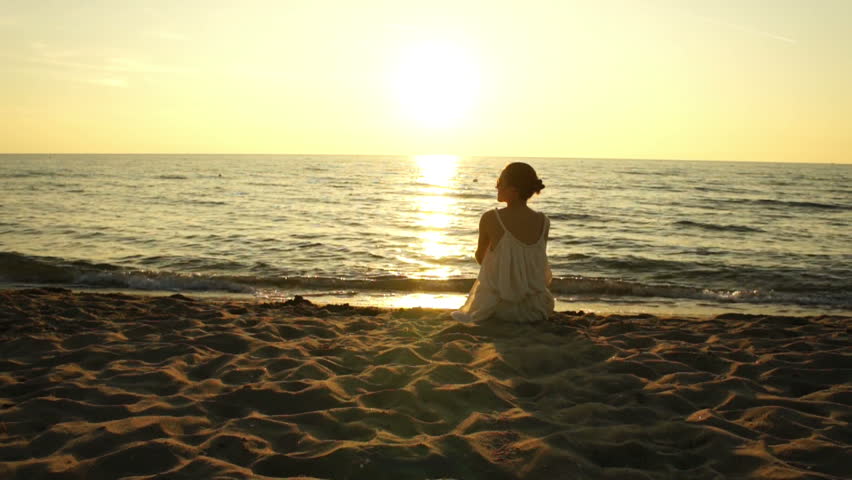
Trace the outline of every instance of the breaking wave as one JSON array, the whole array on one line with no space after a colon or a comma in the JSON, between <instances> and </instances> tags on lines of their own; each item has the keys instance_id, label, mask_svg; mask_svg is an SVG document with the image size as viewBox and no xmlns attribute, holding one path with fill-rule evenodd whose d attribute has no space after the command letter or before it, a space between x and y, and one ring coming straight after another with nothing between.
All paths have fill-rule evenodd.
<instances>
[{"instance_id":1,"label":"breaking wave","mask_svg":"<svg viewBox=\"0 0 852 480\"><path fill-rule=\"evenodd\" d=\"M474 278L426 279L387 275L368 278L339 278L315 276L289 276L284 273L275 276L184 273L171 271L134 269L108 264L58 258L33 256L10 252L0 252L0 281L7 284L58 285L74 287L109 288L156 291L198 291L244 293L254 293L261 289L328 291L352 291L439 292L466 293L472 286ZM573 276L554 279L550 287L555 296L589 299L622 297L706 300L725 303L780 303L802 305L816 305L847 309L852 309L852 294L841 289L835 292L785 292L759 288L744 290L728 290L666 284L654 284L611 278Z\"/></svg>"}]
</instances>

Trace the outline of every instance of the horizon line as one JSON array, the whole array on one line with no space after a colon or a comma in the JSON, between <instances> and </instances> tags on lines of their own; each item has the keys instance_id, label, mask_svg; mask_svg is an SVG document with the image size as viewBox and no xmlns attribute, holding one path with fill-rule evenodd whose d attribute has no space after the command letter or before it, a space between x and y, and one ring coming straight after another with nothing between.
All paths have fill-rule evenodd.
<instances>
[{"instance_id":1,"label":"horizon line","mask_svg":"<svg viewBox=\"0 0 852 480\"><path fill-rule=\"evenodd\" d=\"M238 153L232 152L216 153L206 152L200 153L182 152L62 152L0 152L0 156L15 155L44 155L48 156L75 155L140 155L166 155L177 156L181 155L198 156L206 155L211 156L224 156L228 155L241 156L317 156L330 157L334 156L363 157L411 157L437 155L455 156L461 158L473 158L477 159L490 158L561 160L616 160L657 161L701 162L720 163L760 163L838 165L852 165L852 159L850 162L800 161L770 160L737 160L715 159L667 158L625 157L601 157L547 156L497 155L465 155L446 153L399 154L329 153Z\"/></svg>"}]
</instances>

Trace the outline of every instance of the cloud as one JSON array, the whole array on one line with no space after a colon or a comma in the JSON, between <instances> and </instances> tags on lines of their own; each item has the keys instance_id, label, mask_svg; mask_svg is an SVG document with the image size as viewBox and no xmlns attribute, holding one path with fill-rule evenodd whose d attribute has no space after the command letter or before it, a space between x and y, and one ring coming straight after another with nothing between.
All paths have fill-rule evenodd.
<instances>
[{"instance_id":1,"label":"cloud","mask_svg":"<svg viewBox=\"0 0 852 480\"><path fill-rule=\"evenodd\" d=\"M96 52L74 49L57 49L35 41L31 46L34 54L28 55L8 55L0 54L0 58L4 58L15 63L38 67L51 70L79 71L98 72L116 74L187 74L196 72L194 68L154 63L130 56L106 56Z\"/></svg>"},{"instance_id":2,"label":"cloud","mask_svg":"<svg viewBox=\"0 0 852 480\"><path fill-rule=\"evenodd\" d=\"M105 71L128 73L190 73L196 70L190 68L152 63L133 58L125 57L114 57L108 59L99 67Z\"/></svg>"},{"instance_id":3,"label":"cloud","mask_svg":"<svg viewBox=\"0 0 852 480\"><path fill-rule=\"evenodd\" d=\"M110 56L101 51L85 49L56 48L40 42L32 42L30 53L0 53L0 68L7 72L18 71L46 75L57 80L74 82L113 88L129 88L133 75L161 75L190 74L197 70L190 68L149 62L133 56L122 54Z\"/></svg>"},{"instance_id":4,"label":"cloud","mask_svg":"<svg viewBox=\"0 0 852 480\"><path fill-rule=\"evenodd\" d=\"M116 88L126 88L130 86L129 82L126 78L118 76L108 76L100 75L96 72L92 73L66 70L62 69L44 69L46 68L25 64L17 65L3 65L0 69L4 74L17 73L35 74L61 81L67 81ZM9 57L0 54L0 59Z\"/></svg>"},{"instance_id":5,"label":"cloud","mask_svg":"<svg viewBox=\"0 0 852 480\"><path fill-rule=\"evenodd\" d=\"M689 15L704 22L742 32L791 44L798 44L797 40L777 34L759 29L749 26L726 21L720 19L688 12Z\"/></svg>"},{"instance_id":6,"label":"cloud","mask_svg":"<svg viewBox=\"0 0 852 480\"><path fill-rule=\"evenodd\" d=\"M127 88L129 85L126 79L122 78L82 78L78 79L72 79L78 81L85 83L116 88Z\"/></svg>"}]
</instances>

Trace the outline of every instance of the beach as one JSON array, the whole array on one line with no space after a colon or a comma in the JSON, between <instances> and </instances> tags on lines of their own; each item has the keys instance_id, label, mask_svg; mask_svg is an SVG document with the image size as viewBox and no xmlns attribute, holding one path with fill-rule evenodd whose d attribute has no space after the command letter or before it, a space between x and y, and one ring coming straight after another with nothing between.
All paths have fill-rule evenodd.
<instances>
[{"instance_id":1,"label":"beach","mask_svg":"<svg viewBox=\"0 0 852 480\"><path fill-rule=\"evenodd\" d=\"M315 304L300 298L279 302L198 299L190 295L146 296L43 288L0 291L0 479L195 479L199 478L462 479L564 478L579 479L849 479L852 444L852 355L849 316L778 317L737 313L701 318L561 312L542 325L519 325L500 323L463 324L451 321L447 310L378 308Z\"/></svg>"}]
</instances>

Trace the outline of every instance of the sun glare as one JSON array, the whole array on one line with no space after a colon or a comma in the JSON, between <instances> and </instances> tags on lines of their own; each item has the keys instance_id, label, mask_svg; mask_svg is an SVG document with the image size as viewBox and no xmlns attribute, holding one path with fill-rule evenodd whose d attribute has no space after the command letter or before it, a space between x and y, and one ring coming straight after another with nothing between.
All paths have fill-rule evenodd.
<instances>
[{"instance_id":1,"label":"sun glare","mask_svg":"<svg viewBox=\"0 0 852 480\"><path fill-rule=\"evenodd\" d=\"M480 82L479 73L473 57L458 45L445 42L431 41L411 45L401 51L398 67L392 80L398 103L404 115L421 126L431 128L449 128L462 124L475 103Z\"/></svg>"},{"instance_id":2,"label":"sun glare","mask_svg":"<svg viewBox=\"0 0 852 480\"><path fill-rule=\"evenodd\" d=\"M452 222L457 201L445 193L452 184L457 170L458 157L450 155L422 155L414 157L420 175L418 182L423 185L416 197L418 212L417 224L423 229L419 232L419 244L413 246L430 260L422 262L423 271L419 274L425 278L448 278L459 273L457 269L440 264L439 260L445 257L460 255L460 247L449 242L446 233Z\"/></svg>"},{"instance_id":3,"label":"sun glare","mask_svg":"<svg viewBox=\"0 0 852 480\"><path fill-rule=\"evenodd\" d=\"M419 182L426 185L442 188L448 188L451 184L452 179L456 172L456 166L458 162L458 157L453 155L419 155L414 157L415 162L420 172Z\"/></svg>"}]
</instances>

